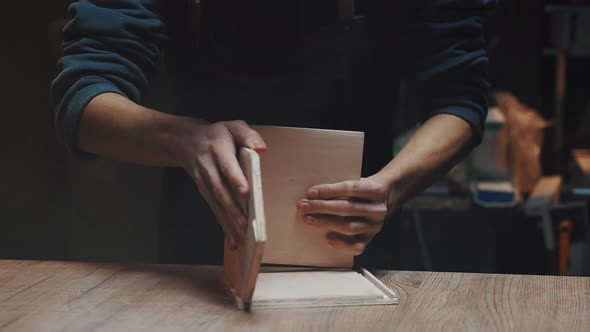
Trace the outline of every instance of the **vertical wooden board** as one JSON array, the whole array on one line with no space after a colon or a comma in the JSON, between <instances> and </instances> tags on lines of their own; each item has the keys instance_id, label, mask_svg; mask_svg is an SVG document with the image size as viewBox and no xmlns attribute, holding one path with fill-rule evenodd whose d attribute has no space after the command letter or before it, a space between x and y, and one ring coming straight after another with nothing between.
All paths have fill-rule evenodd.
<instances>
[{"instance_id":1,"label":"vertical wooden board","mask_svg":"<svg viewBox=\"0 0 590 332\"><path fill-rule=\"evenodd\" d=\"M303 223L303 215L297 211L297 203L306 196L307 190L314 185L351 180L359 180L361 173L364 133L360 132L265 126L254 126L268 146L268 150L261 155L262 186L265 203L266 226L268 236L262 263L311 266L338 267L352 267L353 256L339 252L327 243L324 233Z\"/></svg>"},{"instance_id":2,"label":"vertical wooden board","mask_svg":"<svg viewBox=\"0 0 590 332\"><path fill-rule=\"evenodd\" d=\"M249 182L250 190L250 194L247 202L242 203L247 207L248 215L248 227L246 232L244 244L236 250L230 250L226 240L224 248L224 269L223 276L225 285L242 302L247 303L251 301L260 267L266 239L265 221L260 169L260 164L258 154L253 150L242 148L240 151L240 165Z\"/></svg>"}]
</instances>

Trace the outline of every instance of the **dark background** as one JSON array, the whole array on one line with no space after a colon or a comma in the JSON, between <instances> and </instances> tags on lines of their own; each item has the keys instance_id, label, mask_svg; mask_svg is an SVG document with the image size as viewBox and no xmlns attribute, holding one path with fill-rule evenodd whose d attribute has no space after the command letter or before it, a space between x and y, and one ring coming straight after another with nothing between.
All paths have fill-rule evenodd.
<instances>
[{"instance_id":1,"label":"dark background","mask_svg":"<svg viewBox=\"0 0 590 332\"><path fill-rule=\"evenodd\" d=\"M48 88L54 75L60 50L61 28L64 24L67 1L11 1L1 5L3 38L1 55L2 77L0 82L2 94L0 200L0 258L146 262L157 262L157 226L159 214L162 169L135 166L106 160L80 161L71 159L57 140L53 125L53 108ZM423 217L425 237L432 252L433 268L437 270L524 273L551 273L548 255L544 250L538 225L512 212L476 210L468 213L427 214ZM552 116L554 80L554 56L542 50L550 47L550 22L543 8L543 2L534 0L501 1L496 16L490 20L487 30L490 56L490 72L493 88L509 91L548 119ZM589 102L587 75L590 63L587 57L569 58L566 107L566 152L575 147L589 147L590 143L582 139ZM423 259L419 253L415 229L402 215L396 215L382 235L390 238L395 243L390 268L418 270L424 268ZM551 159L557 157L547 145L542 156L546 174L564 171L554 167ZM551 129L546 133L551 139Z\"/></svg>"}]
</instances>

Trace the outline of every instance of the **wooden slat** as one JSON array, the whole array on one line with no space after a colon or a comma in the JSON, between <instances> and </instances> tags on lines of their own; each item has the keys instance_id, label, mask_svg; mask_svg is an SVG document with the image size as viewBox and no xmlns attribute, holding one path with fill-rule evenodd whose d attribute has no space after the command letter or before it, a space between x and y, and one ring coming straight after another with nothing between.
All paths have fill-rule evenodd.
<instances>
[{"instance_id":1,"label":"wooden slat","mask_svg":"<svg viewBox=\"0 0 590 332\"><path fill-rule=\"evenodd\" d=\"M226 330L309 331L387 331L391 330L414 331L446 330L453 331L590 331L590 278L551 276L502 275L428 272L380 272L374 273L384 284L395 289L400 296L398 306L381 306L267 310L249 313L237 310L218 283L220 267L133 265L21 261L0 261L0 331L222 331Z\"/></svg>"},{"instance_id":2,"label":"wooden slat","mask_svg":"<svg viewBox=\"0 0 590 332\"><path fill-rule=\"evenodd\" d=\"M248 181L250 192L247 202L242 202L248 212L248 225L244 240L244 244L236 250L231 250L226 240L224 248L224 269L222 281L227 289L235 296L239 306L248 305L251 301L260 267L266 238L264 206L263 199L259 156L254 150L243 148L240 151L240 165Z\"/></svg>"}]
</instances>

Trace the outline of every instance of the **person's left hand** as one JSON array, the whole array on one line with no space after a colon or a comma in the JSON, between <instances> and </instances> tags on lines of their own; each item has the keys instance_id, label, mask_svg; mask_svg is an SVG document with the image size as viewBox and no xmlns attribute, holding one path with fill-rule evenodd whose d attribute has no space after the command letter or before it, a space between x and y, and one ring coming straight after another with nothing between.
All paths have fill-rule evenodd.
<instances>
[{"instance_id":1,"label":"person's left hand","mask_svg":"<svg viewBox=\"0 0 590 332\"><path fill-rule=\"evenodd\" d=\"M305 215L304 219L305 223L325 233L326 240L334 247L345 252L355 255L361 254L374 236L381 230L384 220L388 214L388 210L386 197L388 189L386 185L374 177L370 177L355 181L346 181L338 183L317 185L308 190L306 199L301 200L298 204L298 210Z\"/></svg>"}]
</instances>

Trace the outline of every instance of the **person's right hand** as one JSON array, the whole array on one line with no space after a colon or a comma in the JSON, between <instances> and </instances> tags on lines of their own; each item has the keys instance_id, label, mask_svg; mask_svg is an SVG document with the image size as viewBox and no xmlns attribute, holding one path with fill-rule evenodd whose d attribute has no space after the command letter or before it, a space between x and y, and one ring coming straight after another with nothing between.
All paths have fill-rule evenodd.
<instances>
[{"instance_id":1,"label":"person's right hand","mask_svg":"<svg viewBox=\"0 0 590 332\"><path fill-rule=\"evenodd\" d=\"M236 156L236 146L244 146L262 153L267 148L260 135L243 121L232 121L209 124L195 121L181 146L184 168L194 180L200 192L212 209L218 220L232 249L236 248L242 244L244 232L247 224L247 217L239 204L240 196L246 196L249 192L248 182L242 171Z\"/></svg>"}]
</instances>

